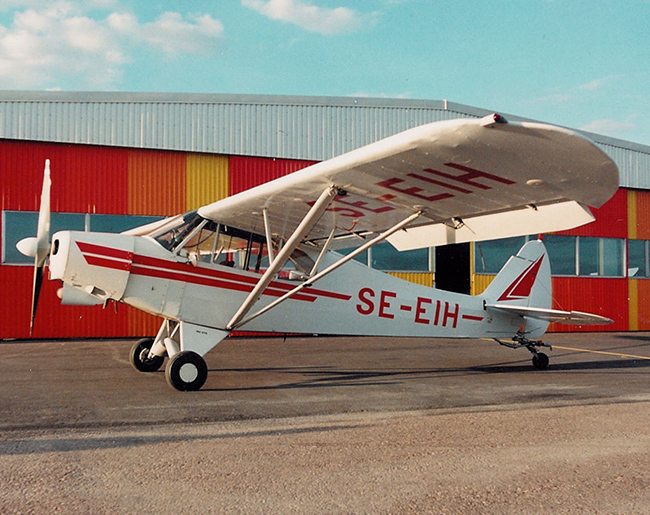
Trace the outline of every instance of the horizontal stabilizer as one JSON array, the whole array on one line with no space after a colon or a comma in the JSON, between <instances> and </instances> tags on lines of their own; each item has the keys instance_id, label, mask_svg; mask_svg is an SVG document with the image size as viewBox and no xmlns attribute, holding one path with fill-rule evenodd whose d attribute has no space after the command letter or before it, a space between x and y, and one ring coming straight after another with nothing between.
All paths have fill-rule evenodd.
<instances>
[{"instance_id":1,"label":"horizontal stabilizer","mask_svg":"<svg viewBox=\"0 0 650 515\"><path fill-rule=\"evenodd\" d=\"M604 325L613 323L613 320L599 315L575 311L565 311L559 310L518 306L503 304L487 304L485 308L497 310L521 316L531 318L552 322L575 325Z\"/></svg>"}]
</instances>

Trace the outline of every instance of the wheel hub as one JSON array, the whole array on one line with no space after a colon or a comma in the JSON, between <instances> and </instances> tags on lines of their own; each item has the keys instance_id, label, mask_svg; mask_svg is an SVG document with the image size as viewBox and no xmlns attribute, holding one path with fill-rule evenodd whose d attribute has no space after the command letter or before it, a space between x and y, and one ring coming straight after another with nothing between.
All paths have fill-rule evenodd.
<instances>
[{"instance_id":1,"label":"wheel hub","mask_svg":"<svg viewBox=\"0 0 650 515\"><path fill-rule=\"evenodd\" d=\"M198 369L194 364L190 363L185 363L180 367L179 374L180 378L186 383L190 383L194 381L198 376Z\"/></svg>"}]
</instances>

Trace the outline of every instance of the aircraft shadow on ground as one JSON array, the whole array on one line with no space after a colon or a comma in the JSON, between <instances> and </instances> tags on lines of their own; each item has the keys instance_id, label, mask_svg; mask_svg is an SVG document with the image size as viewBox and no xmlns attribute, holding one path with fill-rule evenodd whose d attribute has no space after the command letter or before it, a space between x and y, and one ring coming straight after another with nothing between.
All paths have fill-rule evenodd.
<instances>
[{"instance_id":1,"label":"aircraft shadow on ground","mask_svg":"<svg viewBox=\"0 0 650 515\"><path fill-rule=\"evenodd\" d=\"M463 367L387 370L359 370L339 369L333 366L323 367L293 367L212 369L210 373L217 374L222 373L235 374L268 373L275 372L294 378L299 375L299 380L290 380L271 385L213 388L203 388L202 392L220 392L291 389L373 386L382 386L398 384L417 379L442 377L446 378L480 374L503 374L524 373L540 374L558 372L573 372L606 371L614 373L618 371L633 369L644 370L650 368L650 360L640 359L610 359L612 360L580 361L565 363L552 363L547 370L535 370L531 364L518 361Z\"/></svg>"}]
</instances>

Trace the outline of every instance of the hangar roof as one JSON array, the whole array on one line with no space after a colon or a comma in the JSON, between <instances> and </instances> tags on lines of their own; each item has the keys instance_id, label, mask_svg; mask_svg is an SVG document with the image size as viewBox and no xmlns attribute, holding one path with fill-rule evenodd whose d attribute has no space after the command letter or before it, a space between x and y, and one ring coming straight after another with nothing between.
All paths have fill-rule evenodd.
<instances>
[{"instance_id":1,"label":"hangar roof","mask_svg":"<svg viewBox=\"0 0 650 515\"><path fill-rule=\"evenodd\" d=\"M155 93L26 91L0 91L0 138L144 148L310 160L323 160L410 128L430 122L463 117L482 117L493 111L441 100L383 99L379 98ZM621 186L650 189L650 147L626 141L584 132L614 159L621 171ZM513 121L525 119L506 113L501 113Z\"/></svg>"}]
</instances>

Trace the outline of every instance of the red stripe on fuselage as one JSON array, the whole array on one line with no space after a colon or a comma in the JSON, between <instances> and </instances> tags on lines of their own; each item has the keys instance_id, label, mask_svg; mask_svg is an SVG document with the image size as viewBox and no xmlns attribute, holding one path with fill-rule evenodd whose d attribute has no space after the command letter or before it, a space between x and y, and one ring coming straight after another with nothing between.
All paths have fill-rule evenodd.
<instances>
[{"instance_id":1,"label":"red stripe on fuselage","mask_svg":"<svg viewBox=\"0 0 650 515\"><path fill-rule=\"evenodd\" d=\"M246 292L250 292L258 281L257 277L221 270L210 269L183 263L173 262L149 256L136 255L131 252L83 242L76 242L86 261L90 265L119 270L130 271L135 275L145 276L180 281L207 286ZM309 287L305 292L294 294L291 298L304 301L313 302L318 296L348 301L352 296ZM272 280L268 288L264 291L264 295L280 297L292 289L297 285Z\"/></svg>"},{"instance_id":2,"label":"red stripe on fuselage","mask_svg":"<svg viewBox=\"0 0 650 515\"><path fill-rule=\"evenodd\" d=\"M485 318L481 316L463 314L462 316L461 314L462 319L474 321L481 321Z\"/></svg>"}]
</instances>

